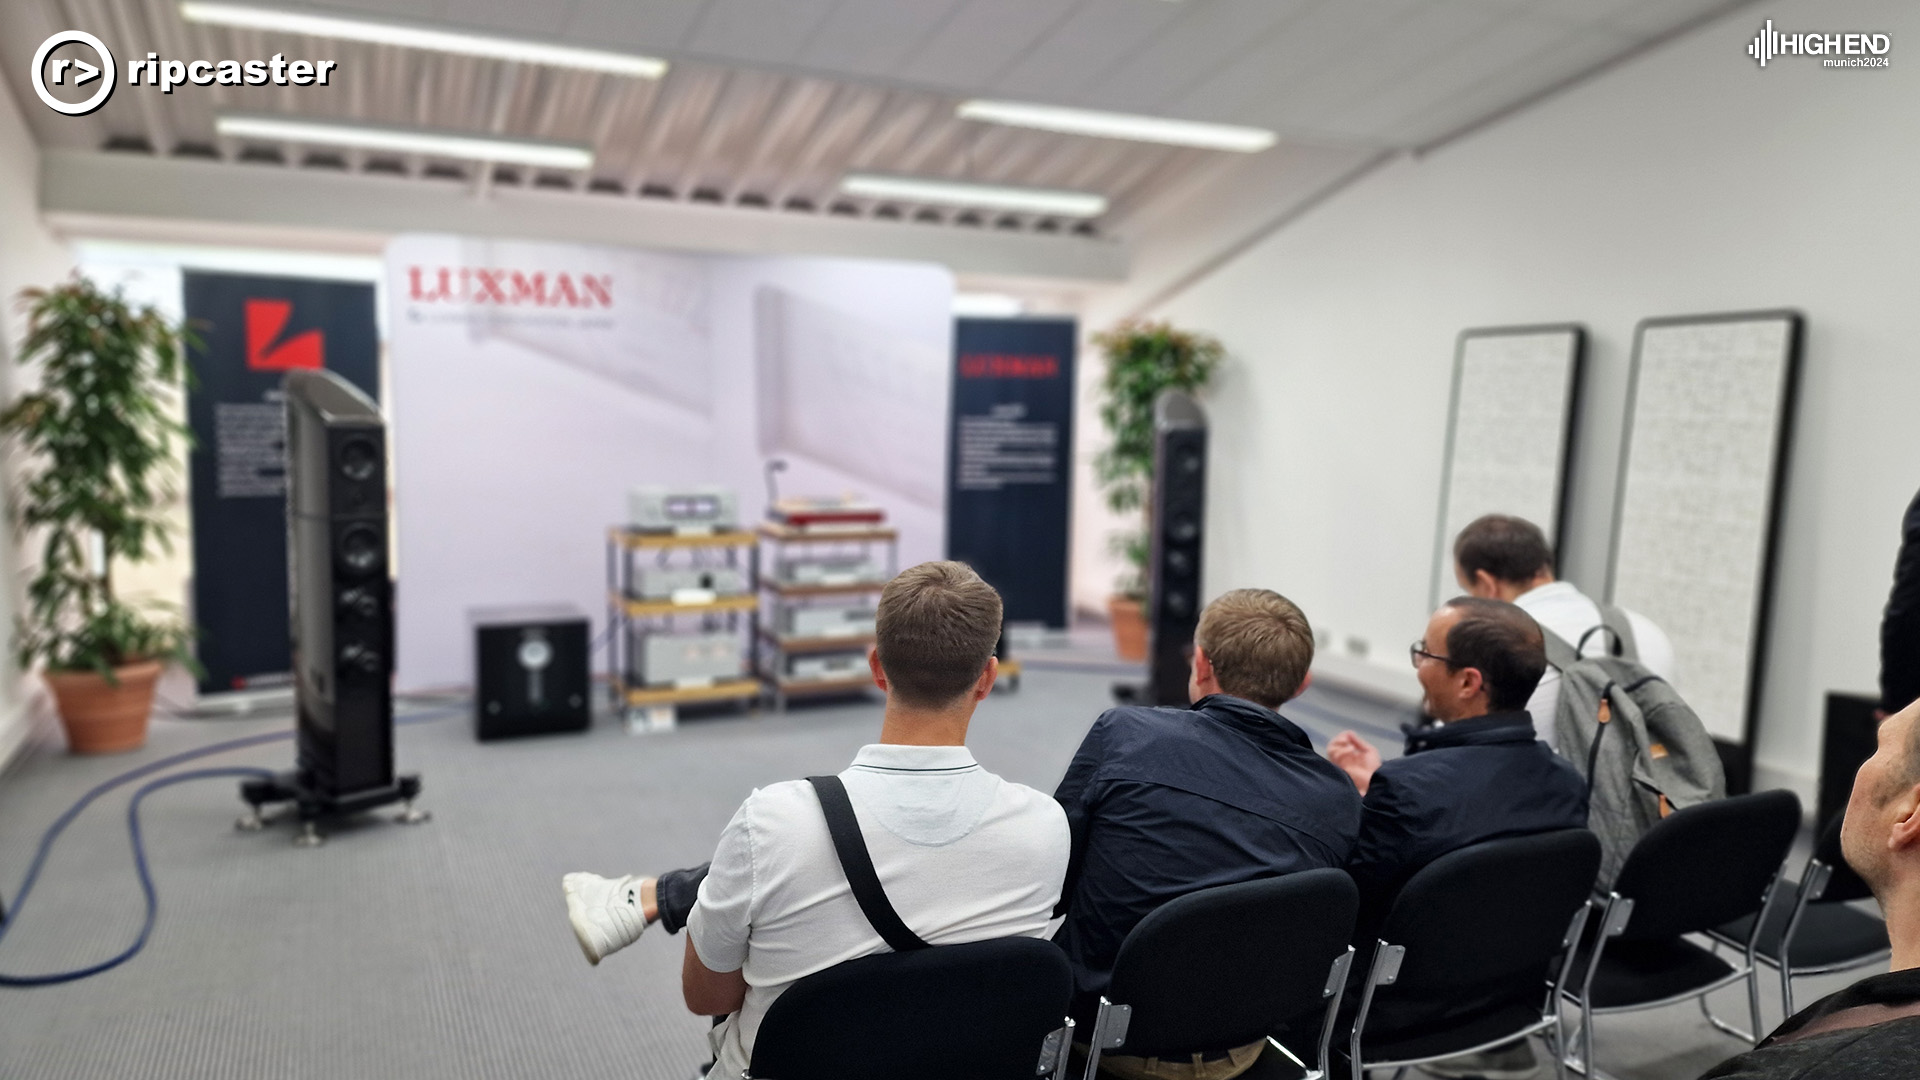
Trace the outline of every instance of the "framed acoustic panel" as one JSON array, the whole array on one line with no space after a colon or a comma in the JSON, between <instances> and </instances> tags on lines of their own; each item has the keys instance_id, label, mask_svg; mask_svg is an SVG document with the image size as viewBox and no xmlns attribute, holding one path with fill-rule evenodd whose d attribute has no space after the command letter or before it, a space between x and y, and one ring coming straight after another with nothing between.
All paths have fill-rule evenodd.
<instances>
[{"instance_id":1,"label":"framed acoustic panel","mask_svg":"<svg viewBox=\"0 0 1920 1080\"><path fill-rule=\"evenodd\" d=\"M1457 343L1431 586L1431 606L1456 593L1452 547L1460 528L1489 512L1519 516L1539 525L1556 548L1564 513L1565 475L1571 444L1585 338L1582 326L1558 325L1472 329L1462 332Z\"/></svg>"},{"instance_id":2,"label":"framed acoustic panel","mask_svg":"<svg viewBox=\"0 0 1920 1080\"><path fill-rule=\"evenodd\" d=\"M1732 791L1746 790L1750 779L1752 731L1758 708L1780 496L1788 456L1798 374L1802 319L1795 311L1765 311L1645 320L1637 327L1626 416L1608 588L1612 602L1647 616L1672 638L1678 687L1720 746Z\"/></svg>"}]
</instances>

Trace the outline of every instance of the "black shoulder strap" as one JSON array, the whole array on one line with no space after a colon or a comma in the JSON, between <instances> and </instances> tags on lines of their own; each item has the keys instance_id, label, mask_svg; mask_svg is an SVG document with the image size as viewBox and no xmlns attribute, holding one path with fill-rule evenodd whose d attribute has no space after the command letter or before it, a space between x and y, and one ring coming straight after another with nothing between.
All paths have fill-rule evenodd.
<instances>
[{"instance_id":1,"label":"black shoulder strap","mask_svg":"<svg viewBox=\"0 0 1920 1080\"><path fill-rule=\"evenodd\" d=\"M858 825L858 821L843 783L836 775L807 777L820 802L834 846L853 895L873 929L898 953L931 947L905 924L889 901L879 880Z\"/></svg>"}]
</instances>

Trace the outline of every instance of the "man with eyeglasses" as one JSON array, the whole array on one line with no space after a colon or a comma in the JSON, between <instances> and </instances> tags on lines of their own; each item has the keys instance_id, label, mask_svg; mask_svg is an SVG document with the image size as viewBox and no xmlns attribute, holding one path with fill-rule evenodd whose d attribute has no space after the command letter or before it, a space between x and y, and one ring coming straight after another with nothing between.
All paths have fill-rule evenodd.
<instances>
[{"instance_id":1,"label":"man with eyeglasses","mask_svg":"<svg viewBox=\"0 0 1920 1080\"><path fill-rule=\"evenodd\" d=\"M1347 867L1361 893L1355 971L1363 971L1376 936L1395 897L1415 871L1447 853L1484 840L1586 826L1586 788L1580 773L1537 738L1526 704L1547 665L1541 628L1524 610L1503 601L1464 596L1451 600L1432 615L1423 638L1409 649L1423 692L1423 710L1432 722L1408 732L1403 757L1383 763L1377 749L1349 730L1329 743L1328 758L1347 772L1364 796L1359 839ZM1537 1067L1525 1041L1470 1057L1422 1067L1435 1075L1509 1080L1532 1075Z\"/></svg>"}]
</instances>

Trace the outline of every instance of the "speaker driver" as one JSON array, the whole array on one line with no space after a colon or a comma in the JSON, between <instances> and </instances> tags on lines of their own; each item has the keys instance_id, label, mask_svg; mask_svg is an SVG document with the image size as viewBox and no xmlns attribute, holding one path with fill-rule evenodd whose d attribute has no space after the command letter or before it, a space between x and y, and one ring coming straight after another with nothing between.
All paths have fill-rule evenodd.
<instances>
[{"instance_id":1,"label":"speaker driver","mask_svg":"<svg viewBox=\"0 0 1920 1080\"><path fill-rule=\"evenodd\" d=\"M342 475L353 482L363 482L372 478L380 465L378 450L369 440L355 439L346 442L340 449L340 467Z\"/></svg>"},{"instance_id":2,"label":"speaker driver","mask_svg":"<svg viewBox=\"0 0 1920 1080\"><path fill-rule=\"evenodd\" d=\"M339 541L338 555L343 567L354 573L368 573L380 567L383 555L381 534L374 528L364 524L347 529Z\"/></svg>"},{"instance_id":3,"label":"speaker driver","mask_svg":"<svg viewBox=\"0 0 1920 1080\"><path fill-rule=\"evenodd\" d=\"M1165 536L1176 543L1189 544L1198 538L1200 530L1198 520L1191 514L1180 514L1172 517L1169 521Z\"/></svg>"}]
</instances>

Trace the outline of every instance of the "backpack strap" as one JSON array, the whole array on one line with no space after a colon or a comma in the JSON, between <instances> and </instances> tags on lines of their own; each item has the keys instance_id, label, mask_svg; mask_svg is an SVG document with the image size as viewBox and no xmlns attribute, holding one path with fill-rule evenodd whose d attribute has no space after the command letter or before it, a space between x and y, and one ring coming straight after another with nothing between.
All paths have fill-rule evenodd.
<instances>
[{"instance_id":1,"label":"backpack strap","mask_svg":"<svg viewBox=\"0 0 1920 1080\"><path fill-rule=\"evenodd\" d=\"M1605 626L1609 628L1616 638L1618 649L1614 654L1638 662L1637 644L1629 617L1623 609L1606 602L1596 602Z\"/></svg>"},{"instance_id":2,"label":"backpack strap","mask_svg":"<svg viewBox=\"0 0 1920 1080\"><path fill-rule=\"evenodd\" d=\"M1557 671L1564 671L1580 658L1576 648L1554 632L1542 626L1542 631L1546 658L1548 665Z\"/></svg>"},{"instance_id":3,"label":"backpack strap","mask_svg":"<svg viewBox=\"0 0 1920 1080\"><path fill-rule=\"evenodd\" d=\"M905 952L931 947L907 926L889 901L879 880L859 827L858 821L843 783L837 775L807 777L819 800L838 857L855 899L870 925L895 952Z\"/></svg>"}]
</instances>

